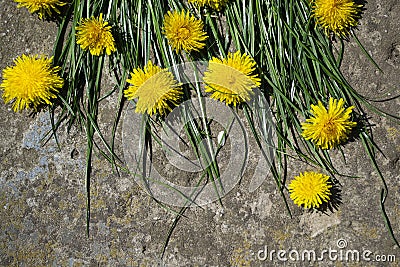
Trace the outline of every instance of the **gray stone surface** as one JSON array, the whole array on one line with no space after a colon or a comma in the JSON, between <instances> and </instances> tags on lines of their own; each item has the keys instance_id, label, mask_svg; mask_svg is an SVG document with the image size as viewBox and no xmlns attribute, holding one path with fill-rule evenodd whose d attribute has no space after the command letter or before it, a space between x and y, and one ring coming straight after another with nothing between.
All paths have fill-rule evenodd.
<instances>
[{"instance_id":1,"label":"gray stone surface","mask_svg":"<svg viewBox=\"0 0 400 267\"><path fill-rule=\"evenodd\" d=\"M45 145L40 141L51 128L48 114L43 112L31 117L28 112L15 113L2 102L0 106L0 230L0 266L152 266L158 264L163 245L174 216L155 202L126 173L116 174L105 159L96 154L93 160L92 187L92 214L90 238L86 236L85 169L85 135L78 129L73 128L69 134L63 127L59 132L61 151L52 139ZM289 218L271 176L267 178L261 187L251 193L247 190L252 171L248 168L241 183L223 199L223 207L218 202L199 208L190 208L179 222L170 240L163 262L169 266L391 266L400 266L400 251L393 243L385 227L379 208L381 181L364 152L360 142L352 142L344 147L345 161L338 151L331 153L340 172L360 178L341 177L343 203L337 212L328 215L305 212L290 203L294 218ZM353 41L347 43L343 72L357 91L370 97L383 98L399 95L400 73L400 2L396 0L384 1L370 0L366 5L366 11L356 34L382 69L383 74L376 70ZM11 64L12 60L23 53L50 54L57 26L53 23L40 21L10 0L1 0L0 5L0 70ZM395 234L400 238L400 184L399 180L400 136L400 125L370 113L375 140L386 156L379 155L377 159L390 190L386 208ZM311 262L305 261L279 261L275 253L274 260L260 261L258 253L267 246L268 250L314 250L319 253L328 248L339 250L337 243L341 238L348 243L344 250L372 251L373 255L395 255L396 262L340 261ZM113 119L113 105L115 101L112 97L103 106L100 116L102 129L109 129ZM400 100L396 99L376 105L398 116ZM310 167L294 162L289 170L289 178ZM112 88L112 79L107 79L104 86ZM120 133L116 139L121 147ZM253 158L248 166L255 166Z\"/></svg>"}]
</instances>

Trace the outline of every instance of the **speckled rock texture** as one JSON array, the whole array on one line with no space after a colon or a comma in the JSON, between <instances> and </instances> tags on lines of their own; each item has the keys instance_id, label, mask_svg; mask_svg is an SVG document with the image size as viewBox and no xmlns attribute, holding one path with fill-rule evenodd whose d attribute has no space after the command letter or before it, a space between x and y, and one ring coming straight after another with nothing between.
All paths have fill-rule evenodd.
<instances>
[{"instance_id":1,"label":"speckled rock texture","mask_svg":"<svg viewBox=\"0 0 400 267\"><path fill-rule=\"evenodd\" d=\"M45 111L32 115L27 112L15 113L0 100L0 266L254 266L400 266L400 249L396 247L389 234L380 211L380 195L382 183L359 142L350 142L343 150L345 160L339 151L331 153L336 165L341 172L358 178L339 177L342 187L342 203L337 212L325 214L306 212L290 203L293 217L289 217L272 177L267 177L261 187L251 193L247 190L252 168L246 171L241 183L225 196L221 205L217 202L201 207L188 209L177 225L171 237L163 259L159 258L175 215L161 207L142 190L128 174L115 172L107 161L96 152L94 157L91 188L92 204L92 218L90 224L90 237L86 236L85 135L79 128L72 128L69 133L62 127L59 132L60 150L53 138L45 144L42 140L51 128L49 116ZM357 32L358 37L383 71L379 73L352 39L347 44L342 70L352 86L362 94L375 99L395 98L386 102L375 102L377 106L400 117L400 84L400 2L396 0L381 1L371 0L366 3L366 10ZM10 0L0 0L0 70L11 64L12 60L23 53L50 54L55 37L56 27L54 23L39 20ZM390 190L386 205L394 233L400 238L400 125L369 112L375 139L385 156L378 154L377 159ZM101 129L109 129L113 121L115 98L104 100L99 117ZM310 167L294 162L289 169L289 178ZM113 86L112 78L105 77L105 91ZM117 136L117 152L122 154L120 131ZM308 261L311 251L316 251L316 261ZM254 165L255 156L249 163ZM324 254L324 260L317 260Z\"/></svg>"}]
</instances>

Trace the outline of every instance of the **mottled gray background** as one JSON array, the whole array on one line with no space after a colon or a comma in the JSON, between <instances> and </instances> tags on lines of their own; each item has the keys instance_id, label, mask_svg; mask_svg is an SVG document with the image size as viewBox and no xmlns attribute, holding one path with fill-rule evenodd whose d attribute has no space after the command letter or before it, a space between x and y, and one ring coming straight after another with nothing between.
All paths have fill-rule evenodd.
<instances>
[{"instance_id":1,"label":"mottled gray background","mask_svg":"<svg viewBox=\"0 0 400 267\"><path fill-rule=\"evenodd\" d=\"M0 266L152 266L158 264L161 251L174 216L159 206L138 187L127 174L116 175L105 159L96 154L93 160L92 191L92 215L90 238L85 235L85 135L78 129L72 129L69 135L63 127L60 132L61 151L52 140L43 147L39 140L50 130L49 115L44 112L30 117L28 112L15 113L1 101L0 108L0 216L1 220L0 241ZM248 192L247 187L252 174L249 168L240 184L223 199L223 207L217 202L201 208L191 208L177 226L168 246L163 263L172 266L281 266L400 266L400 250L396 248L385 227L379 208L381 181L365 154L361 142L353 142L345 146L346 162L337 151L332 153L336 165L341 172L361 178L341 178L343 203L337 212L328 215L307 213L291 204L293 218L289 218L271 176L253 193ZM400 69L400 2L396 0L383 1L371 0L366 4L366 10L357 33L361 41L382 69L382 74L372 65L353 41L348 42L342 71L357 91L370 97L385 98L399 94ZM12 60L23 53L50 54L55 37L56 24L39 20L24 9L18 9L12 0L0 0L0 70L12 64ZM370 112L376 142L385 154L377 158L390 189L386 207L395 233L400 238L400 185L399 181L400 127L387 119L378 117ZM269 250L311 250L338 249L337 242L340 238L346 240L348 249L361 251L370 250L374 255L396 255L396 262L360 262L330 261L310 263L298 261L260 261L257 257L258 251L267 246ZM103 102L100 114L101 129L109 129L113 121L115 99L111 98ZM375 104L399 117L399 98L388 102ZM309 168L293 162L289 171L289 178ZM112 88L114 80L106 77L103 83L106 91ZM252 166L257 158L256 152L249 152L254 154ZM117 140L120 146L122 140L119 133Z\"/></svg>"}]
</instances>

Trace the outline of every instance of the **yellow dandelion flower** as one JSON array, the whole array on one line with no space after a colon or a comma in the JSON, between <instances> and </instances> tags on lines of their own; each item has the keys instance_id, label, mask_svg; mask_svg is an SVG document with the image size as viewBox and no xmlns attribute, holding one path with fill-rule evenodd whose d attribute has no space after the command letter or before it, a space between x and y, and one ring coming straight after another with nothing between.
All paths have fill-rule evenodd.
<instances>
[{"instance_id":1,"label":"yellow dandelion flower","mask_svg":"<svg viewBox=\"0 0 400 267\"><path fill-rule=\"evenodd\" d=\"M163 32L167 39L171 47L176 50L177 54L181 50L185 50L186 52L197 51L201 49L205 46L204 42L208 37L203 30L203 23L201 20L197 19L188 12L182 11L183 12L175 11L173 12L169 11L164 17L164 23Z\"/></svg>"},{"instance_id":2,"label":"yellow dandelion flower","mask_svg":"<svg viewBox=\"0 0 400 267\"><path fill-rule=\"evenodd\" d=\"M92 55L98 56L102 54L105 48L107 54L110 55L112 51L116 51L114 39L110 30L112 26L108 26L108 22L103 20L103 14L99 14L101 15L96 19L93 15L90 19L86 18L82 18L81 22L76 28L77 33L76 34L77 40L77 44L79 44L83 50L89 50Z\"/></svg>"},{"instance_id":3,"label":"yellow dandelion flower","mask_svg":"<svg viewBox=\"0 0 400 267\"><path fill-rule=\"evenodd\" d=\"M214 57L210 60L208 68L204 74L203 80L206 84L205 88L206 92L212 93L211 98L219 100L222 102L226 101L226 105L232 104L236 107L236 104L250 100L250 97L254 88L260 86L260 80L257 74L252 74L255 69L256 63L251 57L246 54L241 54L239 50L233 54L228 52L227 57L222 59Z\"/></svg>"},{"instance_id":4,"label":"yellow dandelion flower","mask_svg":"<svg viewBox=\"0 0 400 267\"><path fill-rule=\"evenodd\" d=\"M18 8L22 7L26 7L30 13L38 13L39 18L41 19L47 15L50 16L52 15L52 11L54 11L59 14L60 14L58 7L63 6L67 3L64 2L59 0L13 0L18 3Z\"/></svg>"},{"instance_id":5,"label":"yellow dandelion flower","mask_svg":"<svg viewBox=\"0 0 400 267\"><path fill-rule=\"evenodd\" d=\"M210 0L188 0L188 2L196 5L200 7L202 7L206 6L209 1Z\"/></svg>"},{"instance_id":6,"label":"yellow dandelion flower","mask_svg":"<svg viewBox=\"0 0 400 267\"><path fill-rule=\"evenodd\" d=\"M324 202L329 202L331 193L330 189L332 186L329 176L320 173L312 172L304 172L303 174L301 173L292 180L288 187L290 193L290 197L294 202L298 206L306 208L317 208Z\"/></svg>"},{"instance_id":7,"label":"yellow dandelion flower","mask_svg":"<svg viewBox=\"0 0 400 267\"><path fill-rule=\"evenodd\" d=\"M229 0L188 0L189 3L192 3L200 7L207 6L211 7L213 9L218 11L222 10L222 8L226 5Z\"/></svg>"},{"instance_id":8,"label":"yellow dandelion flower","mask_svg":"<svg viewBox=\"0 0 400 267\"><path fill-rule=\"evenodd\" d=\"M328 34L332 32L337 35L342 37L348 35L350 28L358 26L358 20L361 16L361 11L362 5L357 4L354 0L314 0L312 6L312 15L315 19L317 24L321 26L325 31Z\"/></svg>"},{"instance_id":9,"label":"yellow dandelion flower","mask_svg":"<svg viewBox=\"0 0 400 267\"><path fill-rule=\"evenodd\" d=\"M319 100L318 105L311 105L311 112L313 116L301 124L302 130L303 130L302 135L306 140L312 140L317 147L321 147L323 149L329 149L337 146L348 139L348 135L357 124L358 123L350 121L351 113L354 106L343 108L344 102L343 98L338 101L337 99L330 98L329 101L328 111Z\"/></svg>"},{"instance_id":10,"label":"yellow dandelion flower","mask_svg":"<svg viewBox=\"0 0 400 267\"><path fill-rule=\"evenodd\" d=\"M50 99L52 98L56 98L56 94L63 85L63 79L56 74L61 68L57 66L51 66L52 58L47 58L44 56L31 56L23 55L14 60L15 66L7 68L3 70L3 81L0 87L3 91L2 97L3 97L5 103L13 102L13 110L16 112L24 109L31 108L36 109L39 104L51 104Z\"/></svg>"},{"instance_id":11,"label":"yellow dandelion flower","mask_svg":"<svg viewBox=\"0 0 400 267\"><path fill-rule=\"evenodd\" d=\"M147 113L151 115L158 112L161 116L167 113L167 111L171 111L171 105L176 106L181 97L182 93L180 85L174 78L171 72L166 69L163 69L158 66L153 65L153 64L150 60L147 65L142 69L138 68L133 70L131 73L131 78L126 80L131 84L124 92L125 97L129 100L136 98L138 98L135 111L138 113Z\"/></svg>"}]
</instances>

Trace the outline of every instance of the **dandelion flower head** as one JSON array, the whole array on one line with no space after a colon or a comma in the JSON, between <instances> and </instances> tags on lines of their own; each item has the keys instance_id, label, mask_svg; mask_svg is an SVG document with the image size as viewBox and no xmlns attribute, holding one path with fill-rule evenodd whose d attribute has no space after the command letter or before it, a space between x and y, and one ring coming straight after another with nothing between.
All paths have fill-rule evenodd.
<instances>
[{"instance_id":1,"label":"dandelion flower head","mask_svg":"<svg viewBox=\"0 0 400 267\"><path fill-rule=\"evenodd\" d=\"M111 26L108 25L108 22L103 20L103 15L101 14L97 19L93 16L90 18L82 18L80 24L76 28L77 44L79 44L83 50L89 50L92 55L98 56L102 54L104 49L109 56L113 51L116 51L114 39L111 32Z\"/></svg>"},{"instance_id":2,"label":"dandelion flower head","mask_svg":"<svg viewBox=\"0 0 400 267\"><path fill-rule=\"evenodd\" d=\"M18 8L22 7L26 7L30 13L38 13L39 18L41 19L45 17L46 15L50 16L52 15L52 11L54 11L59 14L60 12L58 8L59 7L65 5L66 3L62 1L58 0L13 0L18 3Z\"/></svg>"},{"instance_id":3,"label":"dandelion flower head","mask_svg":"<svg viewBox=\"0 0 400 267\"><path fill-rule=\"evenodd\" d=\"M56 98L56 94L63 85L63 79L56 74L61 68L57 66L55 67L51 66L52 58L47 58L44 56L33 56L23 55L14 60L15 66L5 68L3 71L3 81L0 87L3 92L2 96L6 104L12 101L13 105L13 110L16 112L25 109L32 108L36 110L38 105L43 104L51 104L50 99Z\"/></svg>"},{"instance_id":4,"label":"dandelion flower head","mask_svg":"<svg viewBox=\"0 0 400 267\"><path fill-rule=\"evenodd\" d=\"M358 20L361 16L361 11L362 5L357 4L352 0L314 0L312 3L312 15L315 19L317 24L321 26L325 31L328 34L332 32L337 35L341 37L348 35L350 28L358 26Z\"/></svg>"},{"instance_id":5,"label":"dandelion flower head","mask_svg":"<svg viewBox=\"0 0 400 267\"><path fill-rule=\"evenodd\" d=\"M207 34L203 30L203 22L192 15L188 12L182 11L181 12L177 11L169 11L164 17L164 24L163 31L171 47L178 53L182 50L187 51L185 52L198 51L206 45L204 41L208 38Z\"/></svg>"},{"instance_id":6,"label":"dandelion flower head","mask_svg":"<svg viewBox=\"0 0 400 267\"><path fill-rule=\"evenodd\" d=\"M136 98L138 98L135 111L138 113L147 113L150 115L157 113L162 116L171 110L171 105L176 106L181 97L182 93L179 83L175 79L170 71L163 69L158 66L153 65L153 64L150 60L147 65L143 69L139 68L135 69L131 73L131 78L127 80L131 85L124 92L125 97L129 100Z\"/></svg>"},{"instance_id":7,"label":"dandelion flower head","mask_svg":"<svg viewBox=\"0 0 400 267\"><path fill-rule=\"evenodd\" d=\"M333 186L330 182L330 177L326 175L320 173L312 172L305 172L301 173L292 180L288 187L291 199L293 200L296 205L301 206L307 209L310 208L317 208L324 202L329 202L331 193L329 189Z\"/></svg>"},{"instance_id":8,"label":"dandelion flower head","mask_svg":"<svg viewBox=\"0 0 400 267\"><path fill-rule=\"evenodd\" d=\"M302 130L302 136L307 140L312 140L316 146L326 150L337 146L348 139L348 136L353 128L358 123L350 121L351 113L354 107L352 106L344 109L344 99L339 100L331 98L330 97L329 102L328 111L319 100L318 105L311 105L312 112L312 117L308 119L303 123L301 124Z\"/></svg>"},{"instance_id":9,"label":"dandelion flower head","mask_svg":"<svg viewBox=\"0 0 400 267\"><path fill-rule=\"evenodd\" d=\"M229 0L188 0L189 3L192 3L200 7L208 6L215 10L220 11L226 5Z\"/></svg>"},{"instance_id":10,"label":"dandelion flower head","mask_svg":"<svg viewBox=\"0 0 400 267\"><path fill-rule=\"evenodd\" d=\"M232 104L235 106L239 103L244 102L249 100L253 89L261 85L257 74L253 74L256 66L256 63L253 58L246 54L242 54L239 50L233 54L228 52L227 57L222 59L214 57L210 60L208 68L204 74L203 79L206 85L205 88L206 92L212 93L211 98L219 100L226 103L226 105Z\"/></svg>"}]
</instances>

